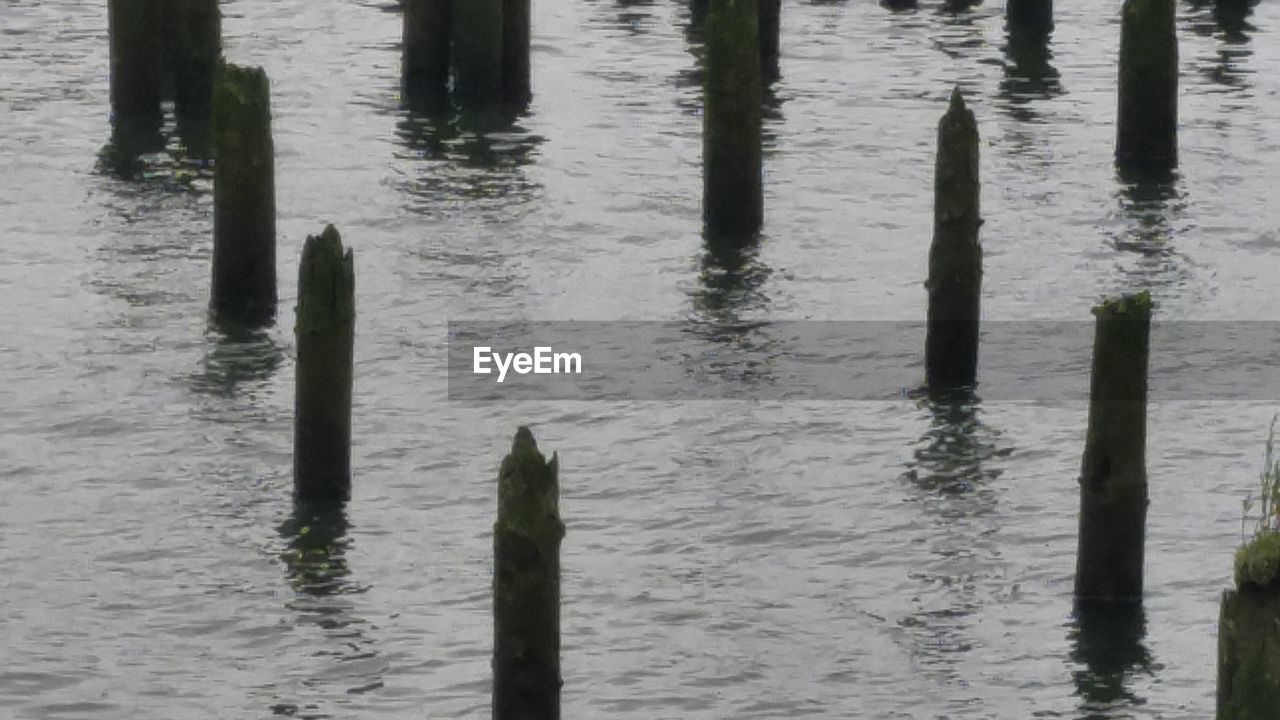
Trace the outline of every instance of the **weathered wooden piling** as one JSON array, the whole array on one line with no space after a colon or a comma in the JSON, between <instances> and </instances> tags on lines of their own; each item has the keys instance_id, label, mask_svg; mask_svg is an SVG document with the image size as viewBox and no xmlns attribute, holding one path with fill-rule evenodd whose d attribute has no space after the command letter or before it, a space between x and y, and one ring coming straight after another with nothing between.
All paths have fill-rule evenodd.
<instances>
[{"instance_id":1,"label":"weathered wooden piling","mask_svg":"<svg viewBox=\"0 0 1280 720\"><path fill-rule=\"evenodd\" d=\"M503 61L504 99L511 107L520 107L526 105L532 97L530 56L531 48L531 0L504 0L502 25L503 29Z\"/></svg>"},{"instance_id":2,"label":"weathered wooden piling","mask_svg":"<svg viewBox=\"0 0 1280 720\"><path fill-rule=\"evenodd\" d=\"M1009 34L1027 37L1041 37L1046 36L1052 32L1054 26L1053 15L1053 0L1008 0L1006 8L1006 18Z\"/></svg>"},{"instance_id":3,"label":"weathered wooden piling","mask_svg":"<svg viewBox=\"0 0 1280 720\"><path fill-rule=\"evenodd\" d=\"M762 150L762 107L763 99L757 1L753 0L711 0L707 22L706 78L704 92L704 219L708 236L733 236L747 242L763 223Z\"/></svg>"},{"instance_id":4,"label":"weathered wooden piling","mask_svg":"<svg viewBox=\"0 0 1280 720\"><path fill-rule=\"evenodd\" d=\"M403 88L407 99L437 102L447 95L450 69L451 0L403 0L403 37L402 60Z\"/></svg>"},{"instance_id":5,"label":"weathered wooden piling","mask_svg":"<svg viewBox=\"0 0 1280 720\"><path fill-rule=\"evenodd\" d=\"M1144 292L1106 300L1092 310L1096 318L1086 439L1080 479L1081 502L1075 589L1077 602L1140 602L1142 597L1145 529L1148 495L1145 459L1148 353L1152 304L1149 294Z\"/></svg>"},{"instance_id":6,"label":"weathered wooden piling","mask_svg":"<svg viewBox=\"0 0 1280 720\"><path fill-rule=\"evenodd\" d=\"M262 68L246 68L220 61L216 75L213 103L214 185L214 231L212 305L217 314L248 324L262 324L274 317L277 299L276 280L276 225L274 179L274 152L271 128L269 80Z\"/></svg>"},{"instance_id":7,"label":"weathered wooden piling","mask_svg":"<svg viewBox=\"0 0 1280 720\"><path fill-rule=\"evenodd\" d=\"M1165 174L1177 167L1177 113L1178 57L1175 22L1176 0L1125 0L1122 11L1116 153L1116 162L1122 173Z\"/></svg>"},{"instance_id":8,"label":"weathered wooden piling","mask_svg":"<svg viewBox=\"0 0 1280 720\"><path fill-rule=\"evenodd\" d=\"M166 7L163 0L109 0L108 5L110 72L110 95L113 118L119 120L153 119L159 123L164 84L162 14Z\"/></svg>"},{"instance_id":9,"label":"weathered wooden piling","mask_svg":"<svg viewBox=\"0 0 1280 720\"><path fill-rule=\"evenodd\" d=\"M982 252L979 236L980 225L979 138L974 114L967 108L958 87L952 93L948 109L939 122L934 186L934 228L928 263L928 278L925 284L928 294L926 350L926 380L932 391L973 386L976 380L982 270Z\"/></svg>"},{"instance_id":10,"label":"weathered wooden piling","mask_svg":"<svg viewBox=\"0 0 1280 720\"><path fill-rule=\"evenodd\" d=\"M1280 706L1280 532L1266 532L1256 537L1237 553L1235 565L1235 589L1224 591L1221 603L1218 633L1217 692L1217 720L1268 720L1275 717Z\"/></svg>"},{"instance_id":11,"label":"weathered wooden piling","mask_svg":"<svg viewBox=\"0 0 1280 720\"><path fill-rule=\"evenodd\" d=\"M504 95L503 61L504 33L503 26L504 0L466 0L452 3L451 20L455 94L465 107L499 105Z\"/></svg>"},{"instance_id":12,"label":"weathered wooden piling","mask_svg":"<svg viewBox=\"0 0 1280 720\"><path fill-rule=\"evenodd\" d=\"M354 272L352 251L344 250L339 232L330 224L319 236L309 236L305 241L299 268L298 299L295 331L297 344L297 368L295 402L294 481L296 496L344 501L350 497L350 452L353 375L354 305Z\"/></svg>"},{"instance_id":13,"label":"weathered wooden piling","mask_svg":"<svg viewBox=\"0 0 1280 720\"><path fill-rule=\"evenodd\" d=\"M167 6L171 15L168 21L170 29L166 62L173 74L175 110L180 116L207 117L211 108L214 80L221 51L221 16L218 0L168 0Z\"/></svg>"},{"instance_id":14,"label":"weathered wooden piling","mask_svg":"<svg viewBox=\"0 0 1280 720\"><path fill-rule=\"evenodd\" d=\"M763 76L764 80L773 80L780 76L780 33L782 0L759 0L759 19L760 57Z\"/></svg>"},{"instance_id":15,"label":"weathered wooden piling","mask_svg":"<svg viewBox=\"0 0 1280 720\"><path fill-rule=\"evenodd\" d=\"M558 457L546 461L529 429L522 427L516 433L510 454L502 461L498 483L498 518L494 529L495 561L494 599L493 720L558 720L560 716L560 620L559 547L565 531L559 516Z\"/></svg>"}]
</instances>

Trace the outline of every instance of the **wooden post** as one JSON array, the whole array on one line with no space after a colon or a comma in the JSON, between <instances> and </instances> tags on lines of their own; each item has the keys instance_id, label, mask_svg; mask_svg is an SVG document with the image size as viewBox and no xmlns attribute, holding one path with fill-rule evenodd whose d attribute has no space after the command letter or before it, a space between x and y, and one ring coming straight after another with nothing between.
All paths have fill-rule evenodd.
<instances>
[{"instance_id":1,"label":"wooden post","mask_svg":"<svg viewBox=\"0 0 1280 720\"><path fill-rule=\"evenodd\" d=\"M982 251L979 239L980 218L979 138L974 114L966 107L958 87L952 92L949 108L939 122L934 187L934 231L929 253L927 288L928 299L926 350L926 381L932 392L973 386L976 380L978 352L982 263Z\"/></svg>"},{"instance_id":2,"label":"wooden post","mask_svg":"<svg viewBox=\"0 0 1280 720\"><path fill-rule=\"evenodd\" d=\"M522 426L516 433L510 454L502 461L498 484L498 519L494 529L495 561L494 597L493 720L560 720L560 604L559 549L565 530L559 516L558 457L546 461L529 430Z\"/></svg>"},{"instance_id":3,"label":"wooden post","mask_svg":"<svg viewBox=\"0 0 1280 720\"><path fill-rule=\"evenodd\" d=\"M166 8L161 0L108 0L110 72L110 94L113 118L117 120L132 120L145 119L160 123L164 75L162 61L162 13Z\"/></svg>"},{"instance_id":4,"label":"wooden post","mask_svg":"<svg viewBox=\"0 0 1280 720\"><path fill-rule=\"evenodd\" d=\"M503 56L504 98L510 107L525 107L532 98L530 57L531 47L531 0L504 0L502 24L503 30Z\"/></svg>"},{"instance_id":5,"label":"wooden post","mask_svg":"<svg viewBox=\"0 0 1280 720\"><path fill-rule=\"evenodd\" d=\"M711 0L707 25L707 68L704 95L704 219L708 236L730 236L747 243L763 223L762 150L762 115L763 89L761 77L760 47L756 0Z\"/></svg>"},{"instance_id":6,"label":"wooden post","mask_svg":"<svg viewBox=\"0 0 1280 720\"><path fill-rule=\"evenodd\" d=\"M403 7L403 48L402 52L403 88L407 99L439 102L447 95L450 67L450 46L451 0L405 0Z\"/></svg>"},{"instance_id":7,"label":"wooden post","mask_svg":"<svg viewBox=\"0 0 1280 720\"><path fill-rule=\"evenodd\" d=\"M759 0L759 19L760 55L763 78L771 81L778 78L780 74L780 32L782 0Z\"/></svg>"},{"instance_id":8,"label":"wooden post","mask_svg":"<svg viewBox=\"0 0 1280 720\"><path fill-rule=\"evenodd\" d=\"M1178 53L1176 35L1176 0L1125 0L1122 11L1122 31L1119 65L1119 94L1117 124L1116 160L1121 172L1154 175L1167 174L1177 166L1177 117Z\"/></svg>"},{"instance_id":9,"label":"wooden post","mask_svg":"<svg viewBox=\"0 0 1280 720\"><path fill-rule=\"evenodd\" d=\"M1275 717L1280 704L1280 533L1269 531L1257 536L1237 553L1235 565L1235 589L1224 592L1221 604L1218 635L1217 720L1264 720Z\"/></svg>"},{"instance_id":10,"label":"wooden post","mask_svg":"<svg viewBox=\"0 0 1280 720\"><path fill-rule=\"evenodd\" d=\"M173 16L171 23L172 33L168 63L173 71L175 110L177 114L199 118L208 116L211 108L214 80L221 51L221 17L218 0L167 0Z\"/></svg>"},{"instance_id":11,"label":"wooden post","mask_svg":"<svg viewBox=\"0 0 1280 720\"><path fill-rule=\"evenodd\" d=\"M339 232L331 224L318 236L309 236L305 242L300 263L296 325L297 359L294 465L295 492L298 497L345 500L350 496L350 463L354 325L355 320L353 255L350 249L344 251Z\"/></svg>"},{"instance_id":12,"label":"wooden post","mask_svg":"<svg viewBox=\"0 0 1280 720\"><path fill-rule=\"evenodd\" d=\"M1008 0L1007 4L1006 15L1009 34L1025 37L1041 37L1046 36L1052 32L1054 26L1053 15L1053 0Z\"/></svg>"},{"instance_id":13,"label":"wooden post","mask_svg":"<svg viewBox=\"0 0 1280 720\"><path fill-rule=\"evenodd\" d=\"M471 108L497 106L503 98L503 48L504 44L503 17L504 0L460 0L452 6L452 46L455 76L454 91L462 104Z\"/></svg>"},{"instance_id":14,"label":"wooden post","mask_svg":"<svg viewBox=\"0 0 1280 720\"><path fill-rule=\"evenodd\" d=\"M1104 301L1093 309L1096 319L1086 440L1080 479L1081 499L1075 591L1077 602L1142 602L1145 529L1148 495L1145 459L1148 353L1152 303L1149 295L1144 292Z\"/></svg>"},{"instance_id":15,"label":"wooden post","mask_svg":"<svg viewBox=\"0 0 1280 720\"><path fill-rule=\"evenodd\" d=\"M214 184L214 234L212 304L217 314L248 324L263 324L274 318L277 299L275 262L276 228L274 185L274 157L269 100L269 82L262 68L246 68L220 62L217 72L213 102Z\"/></svg>"}]
</instances>

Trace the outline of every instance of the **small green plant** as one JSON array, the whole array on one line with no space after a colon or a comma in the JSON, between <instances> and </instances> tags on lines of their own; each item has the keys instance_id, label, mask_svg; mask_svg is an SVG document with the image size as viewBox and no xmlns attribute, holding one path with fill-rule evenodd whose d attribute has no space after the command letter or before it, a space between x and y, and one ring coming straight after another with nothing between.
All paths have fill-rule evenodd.
<instances>
[{"instance_id":1,"label":"small green plant","mask_svg":"<svg viewBox=\"0 0 1280 720\"><path fill-rule=\"evenodd\" d=\"M1275 456L1275 430L1278 416L1272 418L1264 448L1264 456L1258 495L1251 494L1243 502L1242 525L1241 529L1243 546L1235 554L1235 578L1237 585L1255 584L1261 586L1267 586L1280 577L1280 463ZM1252 539L1245 539L1245 526L1256 503L1258 508Z\"/></svg>"}]
</instances>

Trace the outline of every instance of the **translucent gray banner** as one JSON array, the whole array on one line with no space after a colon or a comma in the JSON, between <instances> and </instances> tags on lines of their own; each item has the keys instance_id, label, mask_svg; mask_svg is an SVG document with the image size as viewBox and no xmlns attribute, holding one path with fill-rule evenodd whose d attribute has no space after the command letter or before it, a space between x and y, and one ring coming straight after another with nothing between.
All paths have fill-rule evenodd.
<instances>
[{"instance_id":1,"label":"translucent gray banner","mask_svg":"<svg viewBox=\"0 0 1280 720\"><path fill-rule=\"evenodd\" d=\"M448 395L451 400L478 402L522 400L671 401L734 399L767 400L886 400L916 393L924 384L923 353L926 325L922 322L825 322L803 321L726 325L697 322L459 322L448 323ZM1280 322L1177 321L1152 323L1148 396L1153 401L1280 401ZM983 401L1084 402L1088 394L1094 322L994 321L982 325L977 394Z\"/></svg>"}]
</instances>

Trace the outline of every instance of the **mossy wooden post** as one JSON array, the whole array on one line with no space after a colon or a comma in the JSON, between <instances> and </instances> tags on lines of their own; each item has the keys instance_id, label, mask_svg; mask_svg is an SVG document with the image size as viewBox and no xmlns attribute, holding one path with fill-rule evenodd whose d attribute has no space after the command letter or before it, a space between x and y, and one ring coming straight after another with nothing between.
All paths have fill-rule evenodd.
<instances>
[{"instance_id":1,"label":"mossy wooden post","mask_svg":"<svg viewBox=\"0 0 1280 720\"><path fill-rule=\"evenodd\" d=\"M503 49L504 43L503 20L504 0L458 0L452 4L452 45L455 80L454 88L456 96L465 107L491 107L499 104L503 96Z\"/></svg>"},{"instance_id":2,"label":"mossy wooden post","mask_svg":"<svg viewBox=\"0 0 1280 720\"><path fill-rule=\"evenodd\" d=\"M1125 0L1122 10L1116 152L1117 164L1122 172L1148 174L1165 174L1177 167L1177 116L1178 54L1175 22L1176 0Z\"/></svg>"},{"instance_id":3,"label":"mossy wooden post","mask_svg":"<svg viewBox=\"0 0 1280 720\"><path fill-rule=\"evenodd\" d=\"M762 154L762 107L763 101L757 0L711 0L707 23L706 76L704 94L704 218L708 235L712 237L731 237L746 242L763 223Z\"/></svg>"},{"instance_id":4,"label":"mossy wooden post","mask_svg":"<svg viewBox=\"0 0 1280 720\"><path fill-rule=\"evenodd\" d=\"M1149 340L1152 303L1147 292L1106 300L1092 310L1096 318L1086 439L1079 482L1081 501L1075 586L1075 596L1079 602L1141 602L1143 590L1144 543L1148 493L1145 459Z\"/></svg>"},{"instance_id":5,"label":"mossy wooden post","mask_svg":"<svg viewBox=\"0 0 1280 720\"><path fill-rule=\"evenodd\" d=\"M294 480L296 496L311 499L344 500L350 497L350 464L354 321L355 321L353 252L344 249L339 232L331 224L319 235L306 238L299 268L298 298L295 330L297 345L297 369L295 403Z\"/></svg>"},{"instance_id":6,"label":"mossy wooden post","mask_svg":"<svg viewBox=\"0 0 1280 720\"><path fill-rule=\"evenodd\" d=\"M510 454L502 461L498 483L498 516L494 534L495 558L494 603L493 720L558 720L560 716L560 610L559 547L565 531L559 515L558 457L546 461L529 429L522 427L516 433Z\"/></svg>"},{"instance_id":7,"label":"mossy wooden post","mask_svg":"<svg viewBox=\"0 0 1280 720\"><path fill-rule=\"evenodd\" d=\"M170 48L168 62L173 72L175 110L179 115L207 118L211 108L214 80L221 51L221 16L218 0L167 0L172 16L170 23L172 36L169 40Z\"/></svg>"},{"instance_id":8,"label":"mossy wooden post","mask_svg":"<svg viewBox=\"0 0 1280 720\"><path fill-rule=\"evenodd\" d=\"M979 137L973 112L967 109L958 87L952 93L948 109L939 122L935 171L933 239L929 251L927 289L928 299L926 349L926 379L931 390L942 391L974 386L978 356L980 304L982 271L982 251L979 239L980 224Z\"/></svg>"},{"instance_id":9,"label":"mossy wooden post","mask_svg":"<svg viewBox=\"0 0 1280 720\"><path fill-rule=\"evenodd\" d=\"M531 0L503 0L503 57L504 100L512 107L522 107L528 104L532 96L530 55L531 49Z\"/></svg>"},{"instance_id":10,"label":"mossy wooden post","mask_svg":"<svg viewBox=\"0 0 1280 720\"><path fill-rule=\"evenodd\" d=\"M1011 36L1017 35L1023 37L1034 38L1048 36L1052 31L1054 26L1053 15L1053 0L1008 0L1006 11L1008 31Z\"/></svg>"},{"instance_id":11,"label":"mossy wooden post","mask_svg":"<svg viewBox=\"0 0 1280 720\"><path fill-rule=\"evenodd\" d=\"M109 53L110 57L110 96L113 119L125 121L148 120L160 122L164 74L161 24L163 11L168 9L163 0L108 0Z\"/></svg>"},{"instance_id":12,"label":"mossy wooden post","mask_svg":"<svg viewBox=\"0 0 1280 720\"><path fill-rule=\"evenodd\" d=\"M1269 720L1276 717L1280 703L1280 533L1266 531L1237 552L1235 564L1235 589L1223 592L1218 631L1217 720Z\"/></svg>"},{"instance_id":13,"label":"mossy wooden post","mask_svg":"<svg viewBox=\"0 0 1280 720\"><path fill-rule=\"evenodd\" d=\"M777 79L780 73L779 61L780 57L780 32L782 0L759 0L759 28L761 67L764 79L769 80Z\"/></svg>"},{"instance_id":14,"label":"mossy wooden post","mask_svg":"<svg viewBox=\"0 0 1280 720\"><path fill-rule=\"evenodd\" d=\"M277 298L276 281L276 222L274 184L274 157L269 100L269 83L264 70L220 63L216 76L213 104L214 182L214 233L212 303L215 313L248 324L261 324L274 318Z\"/></svg>"},{"instance_id":15,"label":"mossy wooden post","mask_svg":"<svg viewBox=\"0 0 1280 720\"><path fill-rule=\"evenodd\" d=\"M405 0L403 6L403 40L402 57L403 89L407 97L416 100L420 99L437 103L447 95L450 67L450 48L451 0Z\"/></svg>"}]
</instances>

